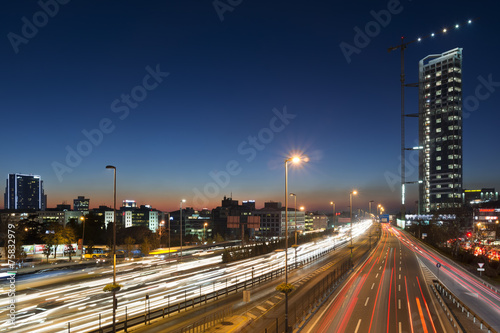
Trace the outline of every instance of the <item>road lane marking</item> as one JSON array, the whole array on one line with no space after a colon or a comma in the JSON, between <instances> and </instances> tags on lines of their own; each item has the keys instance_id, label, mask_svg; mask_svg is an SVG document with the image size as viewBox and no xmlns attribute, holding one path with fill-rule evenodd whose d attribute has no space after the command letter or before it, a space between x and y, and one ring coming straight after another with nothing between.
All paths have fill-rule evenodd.
<instances>
[{"instance_id":1,"label":"road lane marking","mask_svg":"<svg viewBox=\"0 0 500 333\"><path fill-rule=\"evenodd\" d=\"M361 319L359 319L359 320L354 333L357 333L361 322Z\"/></svg>"},{"instance_id":2,"label":"road lane marking","mask_svg":"<svg viewBox=\"0 0 500 333\"><path fill-rule=\"evenodd\" d=\"M256 308L264 312L268 311L263 307L259 306L258 306L256 306Z\"/></svg>"},{"instance_id":3,"label":"road lane marking","mask_svg":"<svg viewBox=\"0 0 500 333\"><path fill-rule=\"evenodd\" d=\"M398 291L401 291L401 285L398 285Z\"/></svg>"},{"instance_id":4,"label":"road lane marking","mask_svg":"<svg viewBox=\"0 0 500 333\"><path fill-rule=\"evenodd\" d=\"M375 283L373 283L371 287L371 290L373 290Z\"/></svg>"},{"instance_id":5,"label":"road lane marking","mask_svg":"<svg viewBox=\"0 0 500 333\"><path fill-rule=\"evenodd\" d=\"M364 306L366 307L369 300L369 298L368 296L365 302L365 305Z\"/></svg>"},{"instance_id":6,"label":"road lane marking","mask_svg":"<svg viewBox=\"0 0 500 333\"><path fill-rule=\"evenodd\" d=\"M399 267L399 271L401 271L401 267Z\"/></svg>"},{"instance_id":7,"label":"road lane marking","mask_svg":"<svg viewBox=\"0 0 500 333\"><path fill-rule=\"evenodd\" d=\"M380 274L377 273L375 278L378 278L378 275Z\"/></svg>"},{"instance_id":8,"label":"road lane marking","mask_svg":"<svg viewBox=\"0 0 500 333\"><path fill-rule=\"evenodd\" d=\"M256 319L258 317L254 315L250 312L247 312L247 315L251 317L252 319Z\"/></svg>"},{"instance_id":9,"label":"road lane marking","mask_svg":"<svg viewBox=\"0 0 500 333\"><path fill-rule=\"evenodd\" d=\"M416 301L418 309L418 310L422 324L424 332L424 333L428 333L427 327L425 322L425 318L424 318L422 309L420 303L420 301L418 297L416 297Z\"/></svg>"},{"instance_id":10,"label":"road lane marking","mask_svg":"<svg viewBox=\"0 0 500 333\"><path fill-rule=\"evenodd\" d=\"M402 333L402 325L400 321L399 324L399 333Z\"/></svg>"},{"instance_id":11,"label":"road lane marking","mask_svg":"<svg viewBox=\"0 0 500 333\"><path fill-rule=\"evenodd\" d=\"M414 333L413 322L411 312L410 301L408 296L408 292L406 276L405 277L405 285L406 295L408 310L409 320L410 324L411 332Z\"/></svg>"},{"instance_id":12,"label":"road lane marking","mask_svg":"<svg viewBox=\"0 0 500 333\"><path fill-rule=\"evenodd\" d=\"M274 305L274 303L268 300L265 302L272 306Z\"/></svg>"},{"instance_id":13,"label":"road lane marking","mask_svg":"<svg viewBox=\"0 0 500 333\"><path fill-rule=\"evenodd\" d=\"M398 299L398 309L401 309L401 299Z\"/></svg>"},{"instance_id":14,"label":"road lane marking","mask_svg":"<svg viewBox=\"0 0 500 333\"><path fill-rule=\"evenodd\" d=\"M401 274L399 274L399 279L401 279Z\"/></svg>"},{"instance_id":15,"label":"road lane marking","mask_svg":"<svg viewBox=\"0 0 500 333\"><path fill-rule=\"evenodd\" d=\"M382 266L380 266L379 269L380 271L382 268Z\"/></svg>"}]
</instances>

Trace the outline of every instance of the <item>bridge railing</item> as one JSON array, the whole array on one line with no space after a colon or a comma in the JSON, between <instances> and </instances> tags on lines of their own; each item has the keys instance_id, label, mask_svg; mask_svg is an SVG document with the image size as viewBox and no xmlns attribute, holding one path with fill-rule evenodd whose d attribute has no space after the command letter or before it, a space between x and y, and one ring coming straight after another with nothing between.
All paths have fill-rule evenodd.
<instances>
[{"instance_id":1,"label":"bridge railing","mask_svg":"<svg viewBox=\"0 0 500 333\"><path fill-rule=\"evenodd\" d=\"M438 292L443 298L447 298L452 301L452 305L457 307L461 312L466 313L467 317L471 319L481 330L485 330L489 333L498 333L491 326L466 305L449 290L438 280L433 280L433 286L436 292ZM462 325L458 322L457 318L453 314L446 310L446 308L441 299L439 301L444 308L450 321L455 324L454 327L459 326L463 332L465 331ZM453 322L453 317L455 321Z\"/></svg>"}]
</instances>

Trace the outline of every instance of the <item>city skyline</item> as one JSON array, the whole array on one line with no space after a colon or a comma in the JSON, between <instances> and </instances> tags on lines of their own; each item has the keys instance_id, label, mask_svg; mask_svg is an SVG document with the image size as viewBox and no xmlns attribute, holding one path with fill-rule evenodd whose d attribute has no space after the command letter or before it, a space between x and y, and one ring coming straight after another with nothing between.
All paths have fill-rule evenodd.
<instances>
[{"instance_id":1,"label":"city skyline","mask_svg":"<svg viewBox=\"0 0 500 333\"><path fill-rule=\"evenodd\" d=\"M358 190L353 207L366 208L372 199L394 212L399 210L399 103L399 54L387 54L388 47L397 45L402 34L410 40L447 27L449 32L410 46L406 52L407 83L418 81L418 61L429 54L438 54L457 47L463 48L463 93L464 107L463 136L463 188L500 187L497 166L500 160L492 148L500 115L494 111L500 99L498 62L494 59L500 44L494 28L497 3L473 4L464 1L433 4L433 11L411 2L382 1L344 4L342 10L333 4L301 5L282 1L264 5L244 2L223 14L209 2L205 4L153 4L145 6L125 0L118 8L112 4L61 4L29 35L29 24L43 8L38 4L8 3L8 14L0 24L5 37L2 44L4 82L2 104L4 127L1 134L5 154L0 165L0 174L21 173L41 175L50 208L83 195L91 199L91 206L112 205L112 173L104 168L108 163L117 166L117 200L132 199L165 211L177 210L181 199L196 209L216 207L224 195L240 200L283 201L284 159L292 152L302 152L310 157L310 162L299 169L290 168L289 189L308 210L329 211L333 199L340 209L349 205L349 191ZM407 182L418 179L418 155L407 154ZM417 122L407 121L407 146L418 143ZM407 210L413 210L418 196L418 185L407 185ZM407 90L407 113L418 111L418 91ZM468 19L479 18L468 26L462 26Z\"/></svg>"}]
</instances>

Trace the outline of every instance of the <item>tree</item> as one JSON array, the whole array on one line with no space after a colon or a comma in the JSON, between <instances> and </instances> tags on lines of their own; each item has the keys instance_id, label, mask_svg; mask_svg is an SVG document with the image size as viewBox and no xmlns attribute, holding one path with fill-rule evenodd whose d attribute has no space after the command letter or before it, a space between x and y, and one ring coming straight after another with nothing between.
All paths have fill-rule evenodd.
<instances>
[{"instance_id":1,"label":"tree","mask_svg":"<svg viewBox=\"0 0 500 333\"><path fill-rule=\"evenodd\" d=\"M76 253L76 252L73 246L71 245L73 244L68 244L65 253L66 251L66 253L69 257L69 261L71 261L72 257L72 255Z\"/></svg>"},{"instance_id":2,"label":"tree","mask_svg":"<svg viewBox=\"0 0 500 333\"><path fill-rule=\"evenodd\" d=\"M148 256L151 249L151 245L148 237L146 237L141 245L141 251L144 255Z\"/></svg>"},{"instance_id":3,"label":"tree","mask_svg":"<svg viewBox=\"0 0 500 333\"><path fill-rule=\"evenodd\" d=\"M134 244L135 246L135 239L129 236L126 238L125 238L124 242L126 246L127 252L128 257L131 258L131 254L133 246Z\"/></svg>"},{"instance_id":4,"label":"tree","mask_svg":"<svg viewBox=\"0 0 500 333\"><path fill-rule=\"evenodd\" d=\"M216 243L224 242L224 238L219 234L218 233L215 235L215 239L214 239Z\"/></svg>"},{"instance_id":5,"label":"tree","mask_svg":"<svg viewBox=\"0 0 500 333\"><path fill-rule=\"evenodd\" d=\"M53 245L49 243L50 244L45 244L43 249L43 253L46 257L48 263L49 260L49 257L52 253L52 247Z\"/></svg>"}]
</instances>

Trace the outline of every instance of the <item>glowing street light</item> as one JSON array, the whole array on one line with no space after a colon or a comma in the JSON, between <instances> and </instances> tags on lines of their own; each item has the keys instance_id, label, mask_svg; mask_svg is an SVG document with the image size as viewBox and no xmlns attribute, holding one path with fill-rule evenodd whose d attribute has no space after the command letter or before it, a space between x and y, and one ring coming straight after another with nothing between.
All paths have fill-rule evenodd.
<instances>
[{"instance_id":1,"label":"glowing street light","mask_svg":"<svg viewBox=\"0 0 500 333\"><path fill-rule=\"evenodd\" d=\"M107 165L105 169L112 169L114 172L114 186L113 190L114 196L113 221L113 252L112 250L113 256L113 288L112 292L113 298L113 332L116 332L116 325L115 321L116 317L117 302L116 297L116 254L116 211L116 167L111 165ZM83 244L82 247L83 249Z\"/></svg>"},{"instance_id":2,"label":"glowing street light","mask_svg":"<svg viewBox=\"0 0 500 333\"><path fill-rule=\"evenodd\" d=\"M297 198L296 194L292 193L289 194L291 195L289 196L294 197L294 219L295 229L294 233L295 239L295 246L297 246L297 213L296 196Z\"/></svg>"},{"instance_id":3,"label":"glowing street light","mask_svg":"<svg viewBox=\"0 0 500 333\"><path fill-rule=\"evenodd\" d=\"M332 227L334 228L336 217L336 206L334 201L331 201L330 204L331 205L333 206L333 212L332 223L333 223Z\"/></svg>"},{"instance_id":4,"label":"glowing street light","mask_svg":"<svg viewBox=\"0 0 500 333\"><path fill-rule=\"evenodd\" d=\"M353 218L352 215L352 199L353 195L357 195L357 191L355 190L350 192L350 225L351 223L350 231L351 237L350 241L351 257L351 265L353 264L352 262L353 256L353 252L352 235Z\"/></svg>"},{"instance_id":5,"label":"glowing street light","mask_svg":"<svg viewBox=\"0 0 500 333\"><path fill-rule=\"evenodd\" d=\"M187 201L184 199L183 198L180 202L180 257L179 259L181 262L182 258L182 247L183 243L182 238L183 232L182 219L182 204Z\"/></svg>"},{"instance_id":6,"label":"glowing street light","mask_svg":"<svg viewBox=\"0 0 500 333\"><path fill-rule=\"evenodd\" d=\"M291 162L295 164L302 162L308 162L309 158L306 156L301 157L297 156L294 156L284 160L285 166L285 284L288 285L288 267L287 262L288 264L288 196L289 198L288 189L288 163ZM285 292L285 329L287 333L289 332L288 321L288 292Z\"/></svg>"},{"instance_id":7,"label":"glowing street light","mask_svg":"<svg viewBox=\"0 0 500 333\"><path fill-rule=\"evenodd\" d=\"M82 220L83 227L82 242L81 259L82 261L84 258L84 244L85 228L85 216L82 215L80 218L81 222Z\"/></svg>"},{"instance_id":8,"label":"glowing street light","mask_svg":"<svg viewBox=\"0 0 500 333\"><path fill-rule=\"evenodd\" d=\"M208 225L208 224L206 221L204 224L204 241L206 242L207 239L206 234L206 228Z\"/></svg>"}]
</instances>

